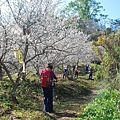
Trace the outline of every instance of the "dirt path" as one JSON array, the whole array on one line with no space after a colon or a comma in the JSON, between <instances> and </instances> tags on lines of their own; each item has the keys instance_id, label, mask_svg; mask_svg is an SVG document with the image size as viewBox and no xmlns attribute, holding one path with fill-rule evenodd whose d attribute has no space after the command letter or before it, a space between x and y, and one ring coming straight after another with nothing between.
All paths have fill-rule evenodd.
<instances>
[{"instance_id":1,"label":"dirt path","mask_svg":"<svg viewBox=\"0 0 120 120\"><path fill-rule=\"evenodd\" d=\"M60 110L58 110L54 113L46 113L48 117L49 116L52 120L75 120L77 116L79 116L81 113L83 109L83 106L88 103L98 94L98 90L93 86L89 80L87 80L83 79L84 82L90 87L91 93L85 96L78 97L76 98L72 98L66 101L63 101L59 106Z\"/></svg>"}]
</instances>

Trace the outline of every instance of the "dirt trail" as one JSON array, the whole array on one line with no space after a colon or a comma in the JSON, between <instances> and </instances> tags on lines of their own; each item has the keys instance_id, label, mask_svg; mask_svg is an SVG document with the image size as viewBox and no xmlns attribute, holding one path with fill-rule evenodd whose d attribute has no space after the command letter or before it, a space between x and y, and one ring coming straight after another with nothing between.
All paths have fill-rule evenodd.
<instances>
[{"instance_id":1,"label":"dirt trail","mask_svg":"<svg viewBox=\"0 0 120 120\"><path fill-rule=\"evenodd\" d=\"M87 80L83 79L83 81L87 83L89 85L91 92L91 93L85 96L80 97L79 99L71 98L71 100L67 101L65 104L67 105L64 105L68 107L66 108L67 107L62 107L62 104L60 108L62 109L57 113L58 112L52 113L45 113L53 120L75 120L76 117L80 114L83 109L84 108L80 108L83 106L88 103L98 94L98 90L91 84L89 80Z\"/></svg>"}]
</instances>

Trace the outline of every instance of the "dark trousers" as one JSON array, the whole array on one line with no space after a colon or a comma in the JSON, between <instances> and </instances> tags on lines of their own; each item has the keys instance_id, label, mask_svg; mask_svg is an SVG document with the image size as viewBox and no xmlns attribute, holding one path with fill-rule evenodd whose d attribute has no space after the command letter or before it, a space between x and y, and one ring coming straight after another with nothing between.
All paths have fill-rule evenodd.
<instances>
[{"instance_id":1,"label":"dark trousers","mask_svg":"<svg viewBox=\"0 0 120 120\"><path fill-rule=\"evenodd\" d=\"M86 72L87 75L89 72L89 71L87 67L85 72Z\"/></svg>"},{"instance_id":2,"label":"dark trousers","mask_svg":"<svg viewBox=\"0 0 120 120\"><path fill-rule=\"evenodd\" d=\"M89 76L89 80L92 80L92 73L90 73Z\"/></svg>"},{"instance_id":3,"label":"dark trousers","mask_svg":"<svg viewBox=\"0 0 120 120\"><path fill-rule=\"evenodd\" d=\"M78 71L74 72L74 77L77 78L78 78L78 72L76 72Z\"/></svg>"},{"instance_id":4,"label":"dark trousers","mask_svg":"<svg viewBox=\"0 0 120 120\"><path fill-rule=\"evenodd\" d=\"M63 79L66 78L64 79L68 78L68 74L67 73L63 73Z\"/></svg>"},{"instance_id":5,"label":"dark trousers","mask_svg":"<svg viewBox=\"0 0 120 120\"><path fill-rule=\"evenodd\" d=\"M53 87L52 86L48 88L46 88L42 87L42 92L44 100L44 110L48 112L52 112L53 110Z\"/></svg>"}]
</instances>

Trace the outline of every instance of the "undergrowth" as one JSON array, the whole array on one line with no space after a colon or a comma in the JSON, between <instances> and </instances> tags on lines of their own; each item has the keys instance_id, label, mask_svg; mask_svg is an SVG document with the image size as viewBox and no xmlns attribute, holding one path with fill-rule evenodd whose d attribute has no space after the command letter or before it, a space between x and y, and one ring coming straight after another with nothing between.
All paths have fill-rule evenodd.
<instances>
[{"instance_id":1,"label":"undergrowth","mask_svg":"<svg viewBox=\"0 0 120 120\"><path fill-rule=\"evenodd\" d=\"M82 119L87 120L119 120L120 118L120 93L116 90L109 89L107 90L101 91L101 93L90 103L88 105L84 110L84 113L77 119L80 120L84 120Z\"/></svg>"},{"instance_id":2,"label":"undergrowth","mask_svg":"<svg viewBox=\"0 0 120 120\"><path fill-rule=\"evenodd\" d=\"M12 85L11 84L10 80L6 78L0 81L0 109L1 107L0 114L0 119L3 120L13 119L14 118L22 120L50 120L51 117L47 115L43 112L43 100L41 92L41 88L39 82L39 77L35 74L31 72L26 76L26 80L25 81L21 80L16 92L17 99L19 103L20 104L14 104L12 103L10 93ZM75 102L82 98L82 96L85 96L89 94L90 93L90 89L88 84L87 84L82 80L79 79L75 80L63 80L62 77L59 77L59 81L56 85L54 92L54 108L57 113L67 110L72 109L70 105L71 102L77 103ZM55 96L57 96L57 99L55 99Z\"/></svg>"}]
</instances>

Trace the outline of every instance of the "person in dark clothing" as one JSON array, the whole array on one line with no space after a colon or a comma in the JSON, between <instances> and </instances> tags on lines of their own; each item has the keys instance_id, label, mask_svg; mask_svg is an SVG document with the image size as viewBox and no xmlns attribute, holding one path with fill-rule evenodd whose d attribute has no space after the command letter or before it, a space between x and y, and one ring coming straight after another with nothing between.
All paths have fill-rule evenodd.
<instances>
[{"instance_id":1,"label":"person in dark clothing","mask_svg":"<svg viewBox=\"0 0 120 120\"><path fill-rule=\"evenodd\" d=\"M90 66L89 75L89 80L92 80L92 75L93 71L91 67Z\"/></svg>"},{"instance_id":2,"label":"person in dark clothing","mask_svg":"<svg viewBox=\"0 0 120 120\"><path fill-rule=\"evenodd\" d=\"M89 72L89 64L86 64L85 67L85 71L87 75Z\"/></svg>"},{"instance_id":3,"label":"person in dark clothing","mask_svg":"<svg viewBox=\"0 0 120 120\"><path fill-rule=\"evenodd\" d=\"M73 73L76 67L76 65L74 64L72 65L73 69Z\"/></svg>"},{"instance_id":4,"label":"person in dark clothing","mask_svg":"<svg viewBox=\"0 0 120 120\"><path fill-rule=\"evenodd\" d=\"M64 79L68 78L68 72L67 68L64 68L63 73L63 79L66 78Z\"/></svg>"},{"instance_id":5,"label":"person in dark clothing","mask_svg":"<svg viewBox=\"0 0 120 120\"><path fill-rule=\"evenodd\" d=\"M57 83L57 78L52 69L53 69L53 66L50 64L48 64L47 68L42 70L40 74L41 77L44 71L45 70L46 70L50 72L50 86L49 87L45 87L42 85L41 85L43 97L44 99L44 107L43 111L46 112L54 112L53 107L53 86L54 88L53 84L53 80L55 79Z\"/></svg>"},{"instance_id":6,"label":"person in dark clothing","mask_svg":"<svg viewBox=\"0 0 120 120\"><path fill-rule=\"evenodd\" d=\"M74 78L78 78L78 68L77 65L74 71Z\"/></svg>"}]
</instances>

